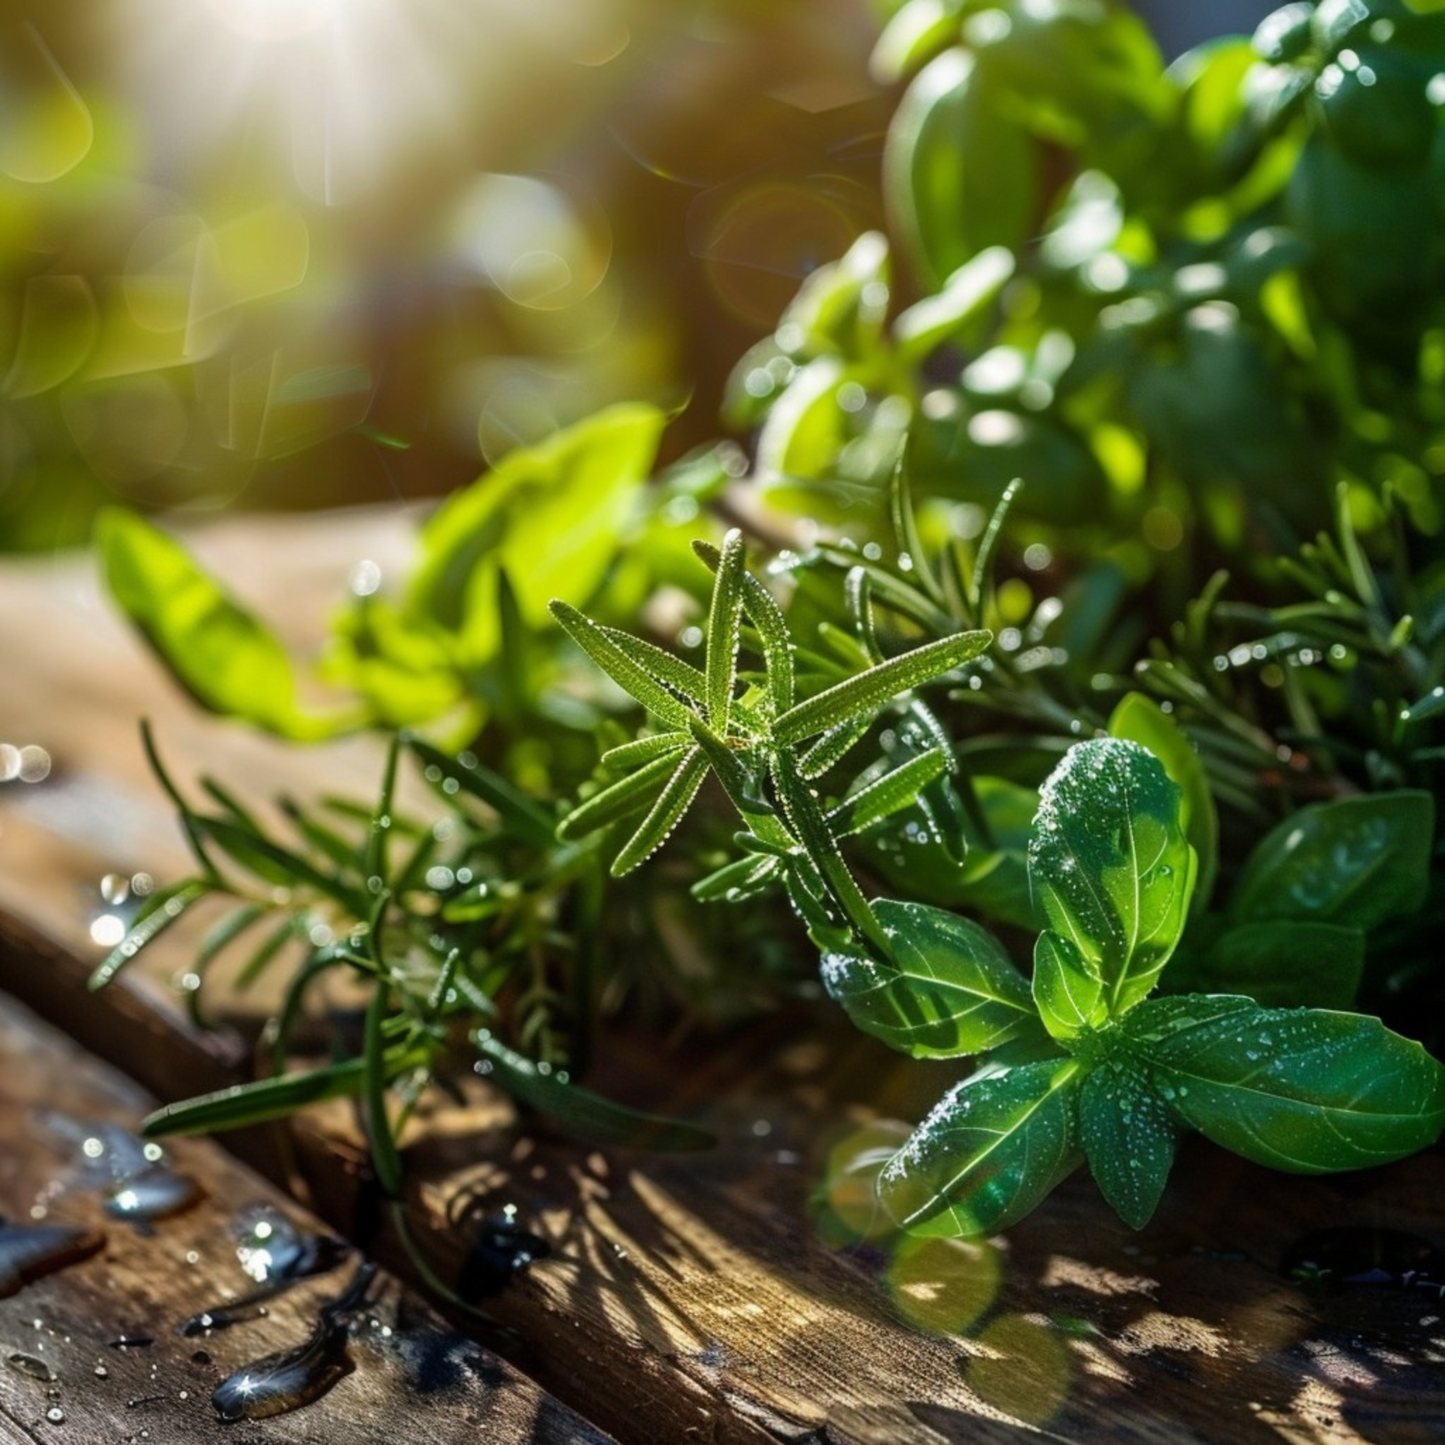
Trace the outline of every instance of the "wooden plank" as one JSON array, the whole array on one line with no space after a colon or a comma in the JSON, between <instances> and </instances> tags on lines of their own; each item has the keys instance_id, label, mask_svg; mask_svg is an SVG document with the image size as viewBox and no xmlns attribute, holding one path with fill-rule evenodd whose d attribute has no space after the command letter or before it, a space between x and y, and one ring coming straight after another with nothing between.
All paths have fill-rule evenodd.
<instances>
[{"instance_id":1,"label":"wooden plank","mask_svg":"<svg viewBox=\"0 0 1445 1445\"><path fill-rule=\"evenodd\" d=\"M407 1160L422 1244L443 1276L464 1279L478 1221L510 1206L554 1251L487 1306L526 1341L528 1372L622 1440L918 1442L1016 1439L1024 1430L1084 1441L1108 1433L1145 1441L1408 1441L1438 1437L1445 1420L1445 1306L1422 1291L1369 1289L1310 1297L1276 1274L1282 1251L1309 1230L1341 1224L1414 1230L1438 1246L1445 1159L1438 1150L1386 1170L1322 1180L1269 1175L1197 1142L1185 1152L1159 1218L1136 1236L1111 1217L1086 1179L1076 1178L999 1245L909 1250L820 1228L815 1193L830 1144L876 1112L914 1119L946 1082L946 1070L904 1063L825 1017L782 1015L743 1034L663 1051L656 1041L611 1040L598 1086L653 1109L695 1110L723 1139L714 1154L673 1159L591 1152L517 1123L508 1105L477 1080L464 1107L433 1108L406 1136ZM19 743L47 725L47 689L77 689L69 667L87 679L85 710L115 721L52 731L67 777L129 799L128 825L148 840L129 855L68 820L60 784L36 787L22 810L0 821L0 906L58 941L48 976L80 976L88 950L82 898L104 868L161 865L164 812L114 740L145 709L179 742L180 770L201 765L231 777L261 775L257 740L196 722L114 624L87 611L84 637L72 602L84 589L77 569L0 577L0 652L42 679L0 731ZM288 1137L295 1173L321 1215L399 1265L401 1257L383 1229L350 1111L339 1105L309 1112ZM185 1029L159 982L184 959L158 950L151 975L127 983L138 1008L170 1012L160 1033L198 1074L234 1063ZM338 576L377 543L373 518L301 528L306 575ZM251 558L298 613L318 614L259 523L221 529L235 567ZM304 756L311 783L370 784L364 750ZM48 664L71 631L78 635L65 669ZM114 1009L114 997L75 998L75 1009ZM25 970L26 950L13 950L5 968ZM275 766L298 769L294 752Z\"/></svg>"},{"instance_id":2,"label":"wooden plank","mask_svg":"<svg viewBox=\"0 0 1445 1445\"><path fill-rule=\"evenodd\" d=\"M400 1423L428 1441L470 1441L483 1431L488 1440L604 1445L606 1438L481 1345L450 1328L420 1299L388 1276L378 1276L351 1331L348 1372L319 1400L265 1421L263 1432L222 1422L212 1403L213 1390L236 1369L307 1339L323 1302L338 1295L360 1256L269 1301L265 1316L187 1338L178 1329L190 1316L254 1287L238 1264L234 1228L239 1208L267 1208L313 1234L325 1230L210 1141L179 1141L166 1164L202 1191L194 1205L141 1231L105 1215L101 1200L115 1186L45 1121L55 1115L114 1150L102 1126L129 1127L152 1103L140 1090L0 995L0 1136L6 1148L0 1174L0 1209L20 1226L77 1225L106 1239L94 1255L36 1279L0 1302L0 1420L16 1439L167 1442L344 1440L350 1445L390 1445Z\"/></svg>"}]
</instances>

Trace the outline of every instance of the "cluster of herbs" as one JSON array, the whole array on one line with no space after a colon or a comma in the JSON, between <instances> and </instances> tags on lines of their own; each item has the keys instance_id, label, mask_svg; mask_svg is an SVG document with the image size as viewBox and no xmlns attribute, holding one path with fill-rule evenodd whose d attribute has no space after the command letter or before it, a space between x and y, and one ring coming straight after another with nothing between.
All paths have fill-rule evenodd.
<instances>
[{"instance_id":1,"label":"cluster of herbs","mask_svg":"<svg viewBox=\"0 0 1445 1445\"><path fill-rule=\"evenodd\" d=\"M878 1192L902 1228L980 1234L1018 1220L1083 1160L1123 1218L1139 1227L1155 1209L1180 1135L1192 1130L1270 1167L1307 1172L1359 1168L1428 1147L1445 1125L1437 932L1445 909L1436 815L1445 710L1445 579L1440 492L1445 463L1445 255L1438 246L1445 8L1423 0L1334 0L1286 5L1250 41L1219 41L1165 68L1139 22L1105 0L910 0L894 6L876 56L883 77L909 80L886 143L884 191L917 295L896 307L888 241L871 234L808 279L776 329L736 369L729 415L757 433L753 468L730 443L685 458L649 481L664 419L648 407L617 407L511 457L425 524L417 567L399 596L367 583L337 626L325 671L353 700L330 713L305 709L283 646L165 534L128 513L105 518L100 543L112 592L183 683L210 708L299 740L371 726L399 734L378 807L352 813L354 836L294 807L292 847L212 783L218 813L180 805L202 874L155 898L100 980L195 900L223 891L240 902L201 952L209 960L269 911L301 949L276 1030L276 1077L162 1112L153 1128L222 1127L346 1091L364 1099L382 1182L399 1192L394 1130L420 1089L463 1058L575 1128L687 1148L698 1131L626 1115L573 1083L596 1006L639 955L692 1007L752 1005L798 983L796 918L821 954L823 987L860 1028L917 1057L979 1060L878 1173ZM361 1047L348 1062L286 1074L285 1043L313 980L336 967L370 989ZM403 753L437 789L442 824L405 822L390 783ZM1029 975L1009 949L1034 934Z\"/></svg>"}]
</instances>

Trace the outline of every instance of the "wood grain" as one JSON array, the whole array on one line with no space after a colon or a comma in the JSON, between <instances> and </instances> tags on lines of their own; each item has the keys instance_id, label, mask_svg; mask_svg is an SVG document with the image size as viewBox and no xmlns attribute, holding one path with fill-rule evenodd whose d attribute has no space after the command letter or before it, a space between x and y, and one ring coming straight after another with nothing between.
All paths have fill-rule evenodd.
<instances>
[{"instance_id":1,"label":"wood grain","mask_svg":"<svg viewBox=\"0 0 1445 1445\"><path fill-rule=\"evenodd\" d=\"M326 1396L294 1412L254 1424L222 1424L211 1405L211 1392L234 1369L305 1339L321 1302L337 1294L352 1265L304 1283L270 1303L265 1317L187 1339L177 1329L190 1315L253 1287L237 1263L232 1224L241 1205L270 1204L308 1231L325 1229L209 1141L179 1141L170 1152L175 1166L203 1190L198 1204L141 1232L105 1216L97 1184L39 1127L40 1111L57 1111L90 1128L107 1122L130 1128L153 1102L138 1089L0 995L0 1209L15 1221L75 1224L106 1236L100 1253L35 1280L0 1302L0 1433L0 1439L169 1442L324 1441L344 1445L390 1445L403 1418L418 1438L449 1442L476 1439L605 1445L606 1438L481 1345L447 1326L425 1303L390 1277L379 1277L349 1349L355 1366Z\"/></svg>"},{"instance_id":2,"label":"wood grain","mask_svg":"<svg viewBox=\"0 0 1445 1445\"><path fill-rule=\"evenodd\" d=\"M433 1106L405 1136L413 1227L438 1274L465 1281L479 1222L506 1209L550 1241L554 1253L485 1305L517 1338L497 1338L543 1386L625 1442L876 1442L899 1445L1043 1438L1166 1441L1414 1442L1445 1433L1445 1305L1423 1293L1374 1289L1311 1297L1276 1275L1281 1252L1300 1234L1336 1223L1410 1229L1441 1245L1445 1158L1438 1150L1366 1175L1307 1180L1268 1174L1192 1140L1155 1222L1140 1236L1117 1223L1086 1178L1076 1177L1003 1242L913 1250L846 1226L818 1201L828 1154L848 1132L881 1115L915 1119L949 1079L947 1068L902 1062L824 1015L785 1013L729 1037L611 1038L595 1084L643 1107L689 1114L720 1135L710 1155L667 1158L591 1151L516 1118L507 1101L472 1079L462 1105ZM184 962L184 939L173 939L119 991L87 997L77 984L97 952L85 935L96 877L110 869L175 867L180 852L131 742L134 716L152 714L182 775L203 767L231 779L266 774L304 794L325 783L367 790L375 757L365 744L303 756L198 717L92 598L79 562L40 571L0 570L0 656L37 683L0 703L0 739L52 745L58 773L0 816L0 912L11 915L5 978L102 1041L129 1070L163 1092L183 1094L244 1065L244 1039L194 1034L165 983ZM365 514L272 530L256 521L217 528L206 543L261 598L287 598L286 616L320 616L323 593L362 555L397 554L399 523ZM241 1145L338 1228L400 1269L407 1261L386 1227L350 1109L338 1103Z\"/></svg>"}]
</instances>

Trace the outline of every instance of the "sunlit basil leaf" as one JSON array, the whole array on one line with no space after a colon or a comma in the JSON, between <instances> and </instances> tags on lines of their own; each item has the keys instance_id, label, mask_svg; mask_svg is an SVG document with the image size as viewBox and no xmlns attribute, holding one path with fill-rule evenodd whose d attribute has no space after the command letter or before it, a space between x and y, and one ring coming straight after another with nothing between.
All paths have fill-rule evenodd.
<instances>
[{"instance_id":1,"label":"sunlit basil leaf","mask_svg":"<svg viewBox=\"0 0 1445 1445\"><path fill-rule=\"evenodd\" d=\"M1141 744L1160 761L1169 777L1181 789L1181 822L1187 839L1195 851L1199 870L1193 902L1196 912L1208 903L1218 865L1218 815L1199 756L1177 724L1153 700L1140 693L1129 693L1119 702L1109 720L1109 735Z\"/></svg>"},{"instance_id":2,"label":"sunlit basil leaf","mask_svg":"<svg viewBox=\"0 0 1445 1445\"><path fill-rule=\"evenodd\" d=\"M1368 931L1382 922L1414 913L1424 901L1428 885L1434 806L1429 793L1404 790L1307 806L1272 830L1249 855L1230 903L1230 916L1237 920L1306 919L1356 927Z\"/></svg>"},{"instance_id":3,"label":"sunlit basil leaf","mask_svg":"<svg viewBox=\"0 0 1445 1445\"><path fill-rule=\"evenodd\" d=\"M920 646L861 672L794 706L774 721L773 740L784 746L797 743L853 717L875 711L897 695L935 679L982 654L992 641L992 634L982 629L944 637Z\"/></svg>"},{"instance_id":4,"label":"sunlit basil leaf","mask_svg":"<svg viewBox=\"0 0 1445 1445\"><path fill-rule=\"evenodd\" d=\"M475 484L450 496L422 530L422 558L410 582L406 607L414 615L430 618L453 630L472 629L478 639L471 660L485 660L501 639L495 616L496 568L506 569L522 618L533 628L545 623L549 600L555 597L575 605L585 603L604 578L633 498L651 466L666 418L656 407L627 403L606 409L536 445L514 450Z\"/></svg>"},{"instance_id":5,"label":"sunlit basil leaf","mask_svg":"<svg viewBox=\"0 0 1445 1445\"><path fill-rule=\"evenodd\" d=\"M1214 1141L1255 1162L1290 1172L1326 1172L1375 1166L1429 1147L1445 1127L1445 1069L1419 1045L1387 1030L1377 1019L1343 1012L1261 1008L1246 998L1187 996L1146 1001L1119 1023L1120 1036L1136 1059L1151 1070L1160 1095L1179 1118Z\"/></svg>"},{"instance_id":6,"label":"sunlit basil leaf","mask_svg":"<svg viewBox=\"0 0 1445 1445\"><path fill-rule=\"evenodd\" d=\"M1107 1019L1102 983L1070 938L1046 929L1036 939L1032 980L1033 1001L1045 1026L1053 1037L1062 1041L1073 1038L1085 1030L1096 1027Z\"/></svg>"},{"instance_id":7,"label":"sunlit basil leaf","mask_svg":"<svg viewBox=\"0 0 1445 1445\"><path fill-rule=\"evenodd\" d=\"M1157 759L1136 743L1104 737L1073 746L1043 787L1029 856L1031 876L1051 926L1075 944L1087 966L1101 981L1109 1014L1120 1014L1148 995L1181 934L1195 873L1195 858L1180 826L1182 795Z\"/></svg>"},{"instance_id":8,"label":"sunlit basil leaf","mask_svg":"<svg viewBox=\"0 0 1445 1445\"><path fill-rule=\"evenodd\" d=\"M950 1089L883 1170L878 1183L881 1201L898 1224L917 1234L972 1237L990 1235L1020 1220L1042 1201L1082 1160L1077 1134L1077 1101L1085 1067L1074 1059L1051 1059L993 1073L982 1073Z\"/></svg>"},{"instance_id":9,"label":"sunlit basil leaf","mask_svg":"<svg viewBox=\"0 0 1445 1445\"><path fill-rule=\"evenodd\" d=\"M941 48L958 39L960 29L959 6L955 0L908 0L896 8L881 32L870 59L870 69L877 80L885 84L895 83L909 75Z\"/></svg>"},{"instance_id":10,"label":"sunlit basil leaf","mask_svg":"<svg viewBox=\"0 0 1445 1445\"><path fill-rule=\"evenodd\" d=\"M822 978L829 995L846 1010L856 1027L913 1056L943 1058L982 1052L1038 1029L1027 984L997 940L978 924L955 914L917 904L881 899L872 908L890 943L893 969L856 954L827 953L822 960Z\"/></svg>"},{"instance_id":11,"label":"sunlit basil leaf","mask_svg":"<svg viewBox=\"0 0 1445 1445\"><path fill-rule=\"evenodd\" d=\"M1013 253L1003 246L991 246L958 268L937 293L923 298L899 314L892 327L900 358L912 364L920 363L935 350L976 323L1013 275L1016 265Z\"/></svg>"},{"instance_id":12,"label":"sunlit basil leaf","mask_svg":"<svg viewBox=\"0 0 1445 1445\"><path fill-rule=\"evenodd\" d=\"M890 124L884 155L884 195L892 225L909 248L926 284L933 287L990 245L1021 249L1035 223L1039 181L1039 163L1035 143L999 105L1000 95L968 50L953 47L932 60L913 78Z\"/></svg>"},{"instance_id":13,"label":"sunlit basil leaf","mask_svg":"<svg viewBox=\"0 0 1445 1445\"><path fill-rule=\"evenodd\" d=\"M1094 1067L1082 1083L1079 1099L1079 1136L1093 1176L1105 1198L1126 1223L1137 1230L1143 1228L1156 1209L1173 1162L1179 1127L1145 1073L1133 1061L1107 1059Z\"/></svg>"},{"instance_id":14,"label":"sunlit basil leaf","mask_svg":"<svg viewBox=\"0 0 1445 1445\"><path fill-rule=\"evenodd\" d=\"M872 231L862 234L839 260L818 267L809 274L781 317L775 334L780 346L791 356L805 358L834 353L850 360L871 360L876 353L889 298L888 241L878 232Z\"/></svg>"},{"instance_id":15,"label":"sunlit basil leaf","mask_svg":"<svg viewBox=\"0 0 1445 1445\"><path fill-rule=\"evenodd\" d=\"M298 706L296 678L288 655L277 637L204 571L180 543L135 513L109 507L96 520L96 541L106 582L115 600L176 678L203 707L297 741L315 741L353 730L367 721L356 708L332 714L307 713Z\"/></svg>"},{"instance_id":16,"label":"sunlit basil leaf","mask_svg":"<svg viewBox=\"0 0 1445 1445\"><path fill-rule=\"evenodd\" d=\"M809 478L832 475L836 458L847 440L847 414L839 404L836 396L848 377L847 367L835 356L820 356L802 366L773 404L757 437L756 470L764 479Z\"/></svg>"},{"instance_id":17,"label":"sunlit basil leaf","mask_svg":"<svg viewBox=\"0 0 1445 1445\"><path fill-rule=\"evenodd\" d=\"M555 1120L569 1132L596 1144L632 1147L664 1152L693 1152L713 1147L717 1141L711 1133L694 1125L633 1110L569 1082L484 1033L476 1035L477 1046L496 1084L521 1102Z\"/></svg>"}]
</instances>

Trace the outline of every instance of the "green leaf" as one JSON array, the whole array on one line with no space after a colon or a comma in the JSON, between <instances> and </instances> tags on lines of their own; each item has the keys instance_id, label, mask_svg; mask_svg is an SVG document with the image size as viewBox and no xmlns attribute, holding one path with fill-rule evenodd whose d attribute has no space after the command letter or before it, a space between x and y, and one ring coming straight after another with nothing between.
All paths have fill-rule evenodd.
<instances>
[{"instance_id":1,"label":"green leaf","mask_svg":"<svg viewBox=\"0 0 1445 1445\"><path fill-rule=\"evenodd\" d=\"M890 124L884 154L884 197L893 228L907 244L929 289L988 247L1000 245L1016 252L1023 247L1035 224L1041 168L1035 143L999 104L999 91L968 51L953 47L932 60L912 80Z\"/></svg>"},{"instance_id":2,"label":"green leaf","mask_svg":"<svg viewBox=\"0 0 1445 1445\"><path fill-rule=\"evenodd\" d=\"M158 892L152 896L147 908L121 941L94 970L88 981L90 990L97 990L109 984L122 969L160 934L177 921L196 903L214 891L213 886L204 880L189 880Z\"/></svg>"},{"instance_id":3,"label":"green leaf","mask_svg":"<svg viewBox=\"0 0 1445 1445\"><path fill-rule=\"evenodd\" d=\"M631 773L584 801L563 818L557 828L557 836L564 840L580 838L614 822L632 816L648 807L656 792L675 771L686 745L678 745L654 757Z\"/></svg>"},{"instance_id":4,"label":"green leaf","mask_svg":"<svg viewBox=\"0 0 1445 1445\"><path fill-rule=\"evenodd\" d=\"M335 1098L358 1097L366 1086L366 1064L359 1057L312 1070L236 1085L159 1108L143 1120L139 1132L149 1138L216 1132L284 1117L307 1105ZM396 1049L387 1054L385 1072L388 1080L427 1064L430 1056L424 1048Z\"/></svg>"},{"instance_id":5,"label":"green leaf","mask_svg":"<svg viewBox=\"0 0 1445 1445\"><path fill-rule=\"evenodd\" d=\"M1100 979L1109 1015L1116 1016L1146 998L1181 934L1195 873L1195 857L1180 827L1181 794L1156 758L1136 743L1104 737L1073 746L1042 788L1029 855L1031 875L1050 925L1075 945L1089 970Z\"/></svg>"},{"instance_id":6,"label":"green leaf","mask_svg":"<svg viewBox=\"0 0 1445 1445\"><path fill-rule=\"evenodd\" d=\"M1192 996L1149 1000L1119 1024L1120 1034L1134 1057L1151 1069L1159 1093L1178 1117L1210 1139L1255 1162L1287 1171L1312 1173L1365 1168L1400 1158L1432 1145L1445 1127L1445 1069L1419 1045L1387 1030L1376 1018L1323 1010L1264 1009L1245 998Z\"/></svg>"},{"instance_id":7,"label":"green leaf","mask_svg":"<svg viewBox=\"0 0 1445 1445\"><path fill-rule=\"evenodd\" d=\"M1181 824L1198 860L1199 873L1193 903L1196 912L1202 909L1211 895L1218 866L1218 814L1199 755L1174 720L1153 701L1141 693L1131 692L1118 703L1108 722L1109 735L1139 743L1159 759L1169 777L1181 790Z\"/></svg>"},{"instance_id":8,"label":"green leaf","mask_svg":"<svg viewBox=\"0 0 1445 1445\"><path fill-rule=\"evenodd\" d=\"M827 813L828 822L836 837L841 838L856 834L898 811L913 806L917 801L920 791L949 771L952 760L943 749L933 748L888 771L848 796Z\"/></svg>"},{"instance_id":9,"label":"green leaf","mask_svg":"<svg viewBox=\"0 0 1445 1445\"><path fill-rule=\"evenodd\" d=\"M120 508L108 508L97 517L96 542L106 583L114 599L183 687L205 708L296 741L316 741L356 729L366 720L356 709L330 714L305 713L297 704L297 683L289 656L276 636L237 602L195 562L180 543L139 516Z\"/></svg>"},{"instance_id":10,"label":"green leaf","mask_svg":"<svg viewBox=\"0 0 1445 1445\"><path fill-rule=\"evenodd\" d=\"M1237 921L1295 919L1334 923L1369 930L1391 919L1409 916L1419 909L1427 894L1434 809L1430 793L1403 789L1389 793L1307 806L1270 832L1250 854L1230 903L1230 916Z\"/></svg>"},{"instance_id":11,"label":"green leaf","mask_svg":"<svg viewBox=\"0 0 1445 1445\"><path fill-rule=\"evenodd\" d=\"M1189 988L1202 992L1248 996L1262 1006L1348 1009L1354 1006L1365 967L1366 939L1359 928L1299 920L1276 920L1236 925L1225 930L1189 975Z\"/></svg>"},{"instance_id":12,"label":"green leaf","mask_svg":"<svg viewBox=\"0 0 1445 1445\"><path fill-rule=\"evenodd\" d=\"M1079 1135L1092 1175L1109 1204L1134 1229L1143 1229L1156 1209L1173 1162L1179 1127L1145 1073L1129 1059L1105 1060L1094 1067L1082 1083L1079 1099Z\"/></svg>"},{"instance_id":13,"label":"green leaf","mask_svg":"<svg viewBox=\"0 0 1445 1445\"><path fill-rule=\"evenodd\" d=\"M401 740L426 768L437 770L441 778L453 780L462 791L484 803L514 830L540 844L550 842L554 832L554 822L546 811L503 776L473 761L465 761L446 753L413 734L405 734Z\"/></svg>"},{"instance_id":14,"label":"green leaf","mask_svg":"<svg viewBox=\"0 0 1445 1445\"><path fill-rule=\"evenodd\" d=\"M626 635L598 625L564 601L556 599L550 604L553 616L590 658L620 687L671 727L686 730L691 716L689 709L631 654L635 651L618 642ZM629 644L638 641L628 637Z\"/></svg>"},{"instance_id":15,"label":"green leaf","mask_svg":"<svg viewBox=\"0 0 1445 1445\"><path fill-rule=\"evenodd\" d=\"M666 842L691 804L707 774L709 761L700 747L693 746L684 756L659 794L647 816L613 861L610 871L614 877L621 877L634 870Z\"/></svg>"},{"instance_id":16,"label":"green leaf","mask_svg":"<svg viewBox=\"0 0 1445 1445\"><path fill-rule=\"evenodd\" d=\"M716 571L707 627L705 692L708 724L719 735L726 736L729 729L729 715L737 679L737 660L742 618L742 578L745 566L745 549L741 532L734 527L724 538L719 565Z\"/></svg>"},{"instance_id":17,"label":"green leaf","mask_svg":"<svg viewBox=\"0 0 1445 1445\"><path fill-rule=\"evenodd\" d=\"M945 1058L981 1052L1037 1030L1027 984L997 940L979 925L955 914L918 904L881 900L872 906L889 944L894 967L885 967L865 957L840 952L824 954L821 977L830 996L846 1010L856 1027L915 1057Z\"/></svg>"},{"instance_id":18,"label":"green leaf","mask_svg":"<svg viewBox=\"0 0 1445 1445\"><path fill-rule=\"evenodd\" d=\"M876 354L889 299L889 260L887 239L875 230L861 234L838 261L819 266L808 275L781 317L775 335L780 347L790 356L809 357L834 353L851 360L871 361Z\"/></svg>"},{"instance_id":19,"label":"green leaf","mask_svg":"<svg viewBox=\"0 0 1445 1445\"><path fill-rule=\"evenodd\" d=\"M545 623L549 600L555 597L574 605L584 604L605 578L635 494L651 467L666 419L656 407L626 403L606 409L537 445L515 450L469 488L453 494L430 519L421 535L422 559L411 580L407 601L408 613L472 635L471 661L486 661L500 641L495 608L497 568L507 571L522 618L533 628Z\"/></svg>"},{"instance_id":20,"label":"green leaf","mask_svg":"<svg viewBox=\"0 0 1445 1445\"><path fill-rule=\"evenodd\" d=\"M1000 1071L985 1071L951 1089L886 1165L879 1178L880 1200L900 1226L922 1235L974 1237L990 1235L1024 1218L1083 1160L1077 1139L1076 1104L1085 1066L1073 1059L1048 1059Z\"/></svg>"},{"instance_id":21,"label":"green leaf","mask_svg":"<svg viewBox=\"0 0 1445 1445\"><path fill-rule=\"evenodd\" d=\"M774 721L773 740L781 746L790 746L852 718L876 711L894 697L930 681L982 654L992 641L992 634L983 629L955 634L927 643L860 673L794 706Z\"/></svg>"},{"instance_id":22,"label":"green leaf","mask_svg":"<svg viewBox=\"0 0 1445 1445\"><path fill-rule=\"evenodd\" d=\"M775 717L792 706L794 682L793 649L786 621L779 605L764 583L745 570L741 576L744 612L758 635L767 674L767 689ZM694 553L714 572L721 566L721 551L705 541L693 541Z\"/></svg>"},{"instance_id":23,"label":"green leaf","mask_svg":"<svg viewBox=\"0 0 1445 1445\"><path fill-rule=\"evenodd\" d=\"M977 321L1013 276L1016 266L1014 254L1005 246L990 246L953 272L937 293L925 297L899 314L892 327L900 362L918 366L933 352Z\"/></svg>"},{"instance_id":24,"label":"green leaf","mask_svg":"<svg viewBox=\"0 0 1445 1445\"><path fill-rule=\"evenodd\" d=\"M357 916L364 916L366 909L357 889L335 876L327 874L304 858L256 831L220 817L195 814L194 821L198 831L241 866L259 878L280 887L308 886L338 902Z\"/></svg>"},{"instance_id":25,"label":"green leaf","mask_svg":"<svg viewBox=\"0 0 1445 1445\"><path fill-rule=\"evenodd\" d=\"M567 1081L564 1075L524 1057L484 1032L475 1040L493 1079L514 1098L550 1117L572 1133L596 1144L641 1148L661 1152L693 1152L713 1147L717 1141L711 1133L694 1125L633 1110Z\"/></svg>"},{"instance_id":26,"label":"green leaf","mask_svg":"<svg viewBox=\"0 0 1445 1445\"><path fill-rule=\"evenodd\" d=\"M1072 1039L1086 1030L1096 1028L1108 1019L1101 981L1093 972L1075 944L1067 937L1046 929L1036 939L1032 981L1033 1002L1050 1035L1062 1041Z\"/></svg>"}]
</instances>

